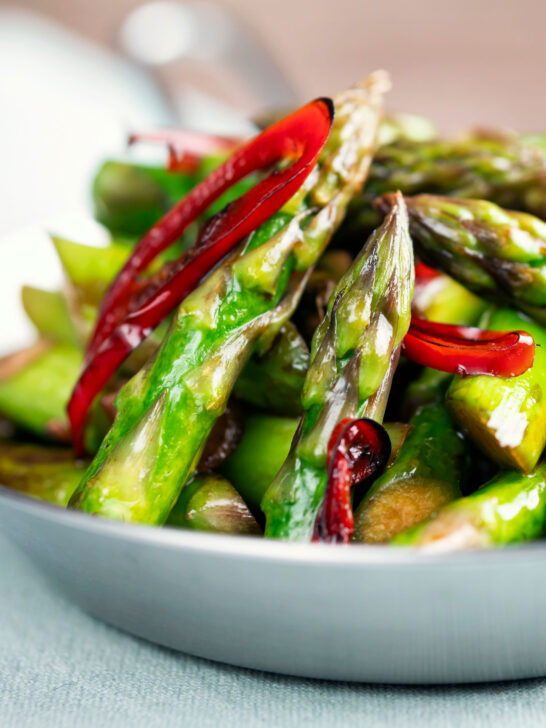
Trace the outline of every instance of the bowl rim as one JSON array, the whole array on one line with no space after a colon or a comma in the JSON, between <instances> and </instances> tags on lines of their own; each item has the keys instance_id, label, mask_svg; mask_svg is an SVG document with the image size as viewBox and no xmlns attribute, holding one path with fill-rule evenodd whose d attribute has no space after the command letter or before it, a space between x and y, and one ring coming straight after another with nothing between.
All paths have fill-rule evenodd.
<instances>
[{"instance_id":1,"label":"bowl rim","mask_svg":"<svg viewBox=\"0 0 546 728\"><path fill-rule=\"evenodd\" d=\"M430 552L407 546L391 547L367 544L346 546L341 545L278 541L271 539L187 530L166 526L161 527L115 521L60 507L14 490L0 484L0 508L5 501L8 506L63 527L108 538L144 543L162 548L215 555L220 558L241 557L246 559L273 562L280 564L303 564L315 567L333 565L348 567L388 567L411 566L421 569L438 565L475 566L506 566L508 560L531 560L546 558L546 543L536 541L488 549L469 549L456 552Z\"/></svg>"}]
</instances>

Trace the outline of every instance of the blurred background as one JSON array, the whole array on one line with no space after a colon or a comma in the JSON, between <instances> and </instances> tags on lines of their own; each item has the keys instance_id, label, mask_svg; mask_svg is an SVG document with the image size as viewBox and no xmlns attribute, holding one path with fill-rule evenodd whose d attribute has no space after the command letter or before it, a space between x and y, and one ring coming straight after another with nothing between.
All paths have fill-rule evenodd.
<instances>
[{"instance_id":1,"label":"blurred background","mask_svg":"<svg viewBox=\"0 0 546 728\"><path fill-rule=\"evenodd\" d=\"M0 230L12 229L30 221L56 220L67 211L86 211L87 182L100 157L123 152L125 135L138 127L180 124L224 132L246 133L252 129L243 117L263 115L270 106L290 106L317 95L332 94L376 67L388 69L394 81L388 107L429 116L449 134L469 125L493 125L528 131L543 130L546 125L546 103L543 50L546 7L544 0L459 0L455 3L429 0L374 2L370 0L278 0L268 3L258 0L151 0L21 0L0 4L0 100L0 153L4 167Z\"/></svg>"}]
</instances>

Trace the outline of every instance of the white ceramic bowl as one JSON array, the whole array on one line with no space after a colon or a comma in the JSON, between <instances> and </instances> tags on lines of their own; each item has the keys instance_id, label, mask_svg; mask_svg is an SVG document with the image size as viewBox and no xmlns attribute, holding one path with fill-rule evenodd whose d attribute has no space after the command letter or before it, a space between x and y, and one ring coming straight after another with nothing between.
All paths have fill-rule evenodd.
<instances>
[{"instance_id":1,"label":"white ceramic bowl","mask_svg":"<svg viewBox=\"0 0 546 728\"><path fill-rule=\"evenodd\" d=\"M175 649L235 665L309 677L396 683L429 683L501 680L546 675L546 579L546 544L540 543L493 551L427 555L411 550L382 547L294 544L115 523L47 505L0 487L0 526L66 594L88 612L128 632ZM21 342L27 334L16 308L17 288L30 277L52 285L59 273L44 235L30 229L4 243L0 301L3 323L1 349ZM91 226L92 238L101 234Z\"/></svg>"}]
</instances>

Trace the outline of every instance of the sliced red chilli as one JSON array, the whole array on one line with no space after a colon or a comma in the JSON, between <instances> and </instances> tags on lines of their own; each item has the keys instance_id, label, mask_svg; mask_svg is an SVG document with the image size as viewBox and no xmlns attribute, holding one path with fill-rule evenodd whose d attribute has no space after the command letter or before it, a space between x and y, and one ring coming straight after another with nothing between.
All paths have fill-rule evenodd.
<instances>
[{"instance_id":1,"label":"sliced red chilli","mask_svg":"<svg viewBox=\"0 0 546 728\"><path fill-rule=\"evenodd\" d=\"M136 133L131 134L128 140L129 145L144 142L158 143L166 146L168 150L168 160L167 167L170 172L186 172L190 173L195 171L199 163L204 157L217 154L228 154L243 143L242 138L229 137L207 134L195 131L178 129L165 129L148 132Z\"/></svg>"},{"instance_id":2,"label":"sliced red chilli","mask_svg":"<svg viewBox=\"0 0 546 728\"><path fill-rule=\"evenodd\" d=\"M531 335L524 331L503 332L483 330L476 328L429 322L412 316L411 326L403 341L403 354L409 359L419 364L439 370L461 375L483 375L507 377L519 376L529 369L533 364L535 352L535 343Z\"/></svg>"},{"instance_id":3,"label":"sliced red chilli","mask_svg":"<svg viewBox=\"0 0 546 728\"><path fill-rule=\"evenodd\" d=\"M329 135L334 111L331 99L317 99L272 126L237 150L163 217L139 242L103 299L96 326L87 349L83 371L74 389L67 408L76 450L80 454L84 452L83 431L88 410L94 399L129 353L161 323L217 264L245 237L281 208L298 190L312 170ZM287 167L276 169L204 225L194 246L177 261L169 264L146 282L139 277L159 254L180 238L183 232L221 195L234 184L249 174L286 160L294 160Z\"/></svg>"},{"instance_id":4,"label":"sliced red chilli","mask_svg":"<svg viewBox=\"0 0 546 728\"><path fill-rule=\"evenodd\" d=\"M353 487L366 481L373 476L378 476L385 467L390 455L391 445L387 432L381 425L370 419L354 419L346 418L338 424L330 437L327 460L328 474L324 499L317 516L313 537L313 541L333 543L349 543L354 530L354 518L351 493Z\"/></svg>"}]
</instances>

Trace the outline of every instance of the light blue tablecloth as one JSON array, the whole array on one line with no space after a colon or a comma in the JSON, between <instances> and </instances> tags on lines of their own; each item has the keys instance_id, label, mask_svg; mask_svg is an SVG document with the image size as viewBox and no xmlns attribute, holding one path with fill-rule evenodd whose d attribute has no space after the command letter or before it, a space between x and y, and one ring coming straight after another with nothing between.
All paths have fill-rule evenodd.
<instances>
[{"instance_id":1,"label":"light blue tablecloth","mask_svg":"<svg viewBox=\"0 0 546 728\"><path fill-rule=\"evenodd\" d=\"M0 537L0 728L29 728L51 726L58 728L160 728L180 726L187 728L328 727L364 726L372 728L474 728L544 728L546 724L546 680L463 687L403 687L362 685L301 680L242 670L178 654L132 638L89 617L59 595L13 546Z\"/></svg>"}]
</instances>

